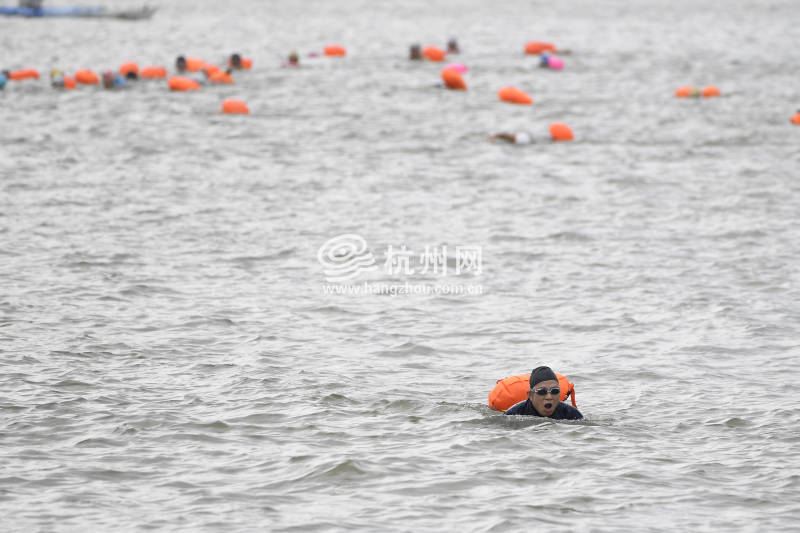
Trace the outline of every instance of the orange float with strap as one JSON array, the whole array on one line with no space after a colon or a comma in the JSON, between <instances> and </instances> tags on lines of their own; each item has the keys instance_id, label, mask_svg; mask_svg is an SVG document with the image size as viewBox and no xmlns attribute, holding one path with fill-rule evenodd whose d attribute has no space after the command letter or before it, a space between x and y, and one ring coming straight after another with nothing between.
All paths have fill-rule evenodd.
<instances>
[{"instance_id":1,"label":"orange float with strap","mask_svg":"<svg viewBox=\"0 0 800 533\"><path fill-rule=\"evenodd\" d=\"M533 103L532 98L526 93L514 87L509 86L501 88L498 92L498 96L501 101L522 105L529 105Z\"/></svg>"},{"instance_id":2,"label":"orange float with strap","mask_svg":"<svg viewBox=\"0 0 800 533\"><path fill-rule=\"evenodd\" d=\"M75 79L66 75L65 74L63 78L64 82L64 89L67 90L72 90L76 88L76 83Z\"/></svg>"},{"instance_id":3,"label":"orange float with strap","mask_svg":"<svg viewBox=\"0 0 800 533\"><path fill-rule=\"evenodd\" d=\"M37 70L32 68L30 69L21 69L13 71L9 73L9 79L15 81L19 81L27 79L39 79L39 74Z\"/></svg>"},{"instance_id":4,"label":"orange float with strap","mask_svg":"<svg viewBox=\"0 0 800 533\"><path fill-rule=\"evenodd\" d=\"M199 90L200 86L198 82L189 78L180 76L172 76L168 81L169 90L181 92L186 91Z\"/></svg>"},{"instance_id":5,"label":"orange float with strap","mask_svg":"<svg viewBox=\"0 0 800 533\"><path fill-rule=\"evenodd\" d=\"M549 128L552 139L559 142L568 141L572 141L574 138L573 132L569 126L563 123L557 123L552 123Z\"/></svg>"},{"instance_id":6,"label":"orange float with strap","mask_svg":"<svg viewBox=\"0 0 800 533\"><path fill-rule=\"evenodd\" d=\"M140 75L141 78L152 79L162 79L167 77L167 73L166 68L158 66L147 66L141 70Z\"/></svg>"},{"instance_id":7,"label":"orange float with strap","mask_svg":"<svg viewBox=\"0 0 800 533\"><path fill-rule=\"evenodd\" d=\"M231 76L225 71L218 70L209 76L209 82L217 84L232 84L233 80Z\"/></svg>"},{"instance_id":8,"label":"orange float with strap","mask_svg":"<svg viewBox=\"0 0 800 533\"><path fill-rule=\"evenodd\" d=\"M554 44L547 42L531 41L525 44L525 54L537 55L541 54L545 52L557 52L556 48Z\"/></svg>"},{"instance_id":9,"label":"orange float with strap","mask_svg":"<svg viewBox=\"0 0 800 533\"><path fill-rule=\"evenodd\" d=\"M126 62L121 65L119 69L119 73L123 76L127 76L131 71L137 75L139 74L139 69L138 65L134 62Z\"/></svg>"},{"instance_id":10,"label":"orange float with strap","mask_svg":"<svg viewBox=\"0 0 800 533\"><path fill-rule=\"evenodd\" d=\"M720 91L717 87L713 86L707 86L702 89L702 96L706 98L715 97L720 96L721 92Z\"/></svg>"},{"instance_id":11,"label":"orange float with strap","mask_svg":"<svg viewBox=\"0 0 800 533\"><path fill-rule=\"evenodd\" d=\"M200 70L205 66L205 62L201 59L189 57L190 58L186 58L186 70L192 72L196 72Z\"/></svg>"},{"instance_id":12,"label":"orange float with strap","mask_svg":"<svg viewBox=\"0 0 800 533\"><path fill-rule=\"evenodd\" d=\"M324 55L334 57L341 57L346 56L346 49L339 45L329 45L324 48ZM244 66L244 59L243 64Z\"/></svg>"},{"instance_id":13,"label":"orange float with strap","mask_svg":"<svg viewBox=\"0 0 800 533\"><path fill-rule=\"evenodd\" d=\"M431 61L436 62L444 61L446 55L445 51L437 47L433 46L428 46L423 49L422 53L427 59Z\"/></svg>"},{"instance_id":14,"label":"orange float with strap","mask_svg":"<svg viewBox=\"0 0 800 533\"><path fill-rule=\"evenodd\" d=\"M222 112L226 114L249 114L249 110L245 102L239 100L231 99L227 99L222 104Z\"/></svg>"},{"instance_id":15,"label":"orange float with strap","mask_svg":"<svg viewBox=\"0 0 800 533\"><path fill-rule=\"evenodd\" d=\"M489 406L500 411L505 411L515 404L527 399L530 388L530 374L522 374L513 376L498 380L495 386L489 394L488 399ZM574 385L563 375L556 373L559 382L560 394L560 401L565 401L569 397L574 408L577 407L576 402Z\"/></svg>"},{"instance_id":16,"label":"orange float with strap","mask_svg":"<svg viewBox=\"0 0 800 533\"><path fill-rule=\"evenodd\" d=\"M457 90L466 90L467 86L461 75L457 70L451 69L445 69L441 70L441 76L445 84L448 89Z\"/></svg>"},{"instance_id":17,"label":"orange float with strap","mask_svg":"<svg viewBox=\"0 0 800 533\"><path fill-rule=\"evenodd\" d=\"M796 125L800 125L800 112L799 110L796 114L791 117L790 121L791 123Z\"/></svg>"},{"instance_id":18,"label":"orange float with strap","mask_svg":"<svg viewBox=\"0 0 800 533\"><path fill-rule=\"evenodd\" d=\"M86 85L95 85L99 83L99 78L97 74L92 71L88 69L77 70L74 77L77 82L78 83Z\"/></svg>"},{"instance_id":19,"label":"orange float with strap","mask_svg":"<svg viewBox=\"0 0 800 533\"><path fill-rule=\"evenodd\" d=\"M206 76L210 78L213 75L221 71L220 67L217 66L212 64L207 64L201 69L205 72Z\"/></svg>"}]
</instances>

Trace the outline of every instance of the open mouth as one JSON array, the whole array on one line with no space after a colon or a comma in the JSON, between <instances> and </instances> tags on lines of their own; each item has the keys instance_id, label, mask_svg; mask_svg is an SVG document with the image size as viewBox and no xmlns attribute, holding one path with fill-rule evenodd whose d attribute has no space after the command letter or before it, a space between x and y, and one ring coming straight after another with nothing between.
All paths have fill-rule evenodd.
<instances>
[{"instance_id":1,"label":"open mouth","mask_svg":"<svg viewBox=\"0 0 800 533\"><path fill-rule=\"evenodd\" d=\"M549 410L553 408L553 403L551 402L547 402L543 405L545 409Z\"/></svg>"}]
</instances>

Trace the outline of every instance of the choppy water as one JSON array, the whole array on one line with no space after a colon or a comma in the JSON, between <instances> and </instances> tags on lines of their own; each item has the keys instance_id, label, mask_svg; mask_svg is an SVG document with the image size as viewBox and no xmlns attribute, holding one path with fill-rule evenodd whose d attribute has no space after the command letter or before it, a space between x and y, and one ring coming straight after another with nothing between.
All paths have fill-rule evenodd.
<instances>
[{"instance_id":1,"label":"choppy water","mask_svg":"<svg viewBox=\"0 0 800 533\"><path fill-rule=\"evenodd\" d=\"M231 88L208 88L196 94L169 94L159 82L116 94L88 88L59 94L44 83L10 84L0 95L0 410L0 523L3 531L319 531L698 530L795 531L800 517L798 328L800 324L798 129L787 122L800 103L796 76L800 30L796 2L589 1L551 2L229 2L162 1L152 22L0 20L4 66L104 70L128 60L169 65L180 52L218 62L235 50L253 57L256 66ZM363 235L380 263L386 246L482 246L482 296L326 295L317 249L341 232ZM527 371L547 363L576 383L578 404L588 422L573 424L507 419L485 406L495 379ZM406 61L409 43L442 44L451 34L460 38L470 91L456 95L436 88L439 66ZM486 142L492 132L526 130L541 138L552 121L566 121L576 133L575 143L510 146ZM540 70L520 50L529 39L551 40L573 51L561 73ZM349 47L346 60L309 60L299 71L279 68L291 47L305 53L335 41ZM509 83L531 92L536 104L524 109L496 102L495 91ZM719 85L723 98L676 101L672 91L682 84ZM247 101L253 114L234 118L215 113L222 99L233 96Z\"/></svg>"}]
</instances>

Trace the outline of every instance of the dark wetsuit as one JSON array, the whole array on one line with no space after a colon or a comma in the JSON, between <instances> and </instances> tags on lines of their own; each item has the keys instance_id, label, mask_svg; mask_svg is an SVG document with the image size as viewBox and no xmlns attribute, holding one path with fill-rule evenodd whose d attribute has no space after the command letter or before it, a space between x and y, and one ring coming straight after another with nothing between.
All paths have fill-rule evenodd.
<instances>
[{"instance_id":1,"label":"dark wetsuit","mask_svg":"<svg viewBox=\"0 0 800 533\"><path fill-rule=\"evenodd\" d=\"M559 419L574 420L583 419L582 414L574 407L563 402L560 402L552 414L549 418L554 419ZM509 408L505 413L507 415L524 415L542 417L542 415L536 411L530 399L518 403Z\"/></svg>"}]
</instances>

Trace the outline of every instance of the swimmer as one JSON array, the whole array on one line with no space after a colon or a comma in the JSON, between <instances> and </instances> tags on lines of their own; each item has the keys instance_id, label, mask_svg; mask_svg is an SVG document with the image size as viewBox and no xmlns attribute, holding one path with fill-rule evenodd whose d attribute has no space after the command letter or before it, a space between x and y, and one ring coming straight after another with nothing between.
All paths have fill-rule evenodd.
<instances>
[{"instance_id":1,"label":"swimmer","mask_svg":"<svg viewBox=\"0 0 800 533\"><path fill-rule=\"evenodd\" d=\"M175 65L177 72L181 73L186 72L187 68L187 63L185 57L181 55L176 58Z\"/></svg>"},{"instance_id":2,"label":"swimmer","mask_svg":"<svg viewBox=\"0 0 800 533\"><path fill-rule=\"evenodd\" d=\"M4 89L5 86L7 81L7 78L4 72L0 73L0 90Z\"/></svg>"},{"instance_id":3,"label":"swimmer","mask_svg":"<svg viewBox=\"0 0 800 533\"><path fill-rule=\"evenodd\" d=\"M111 71L105 71L102 75L102 84L105 89L113 89L127 86L127 84L124 77Z\"/></svg>"},{"instance_id":4,"label":"swimmer","mask_svg":"<svg viewBox=\"0 0 800 533\"><path fill-rule=\"evenodd\" d=\"M139 79L139 77L138 73L132 70L129 70L124 76L126 80L130 80L134 81Z\"/></svg>"},{"instance_id":5,"label":"swimmer","mask_svg":"<svg viewBox=\"0 0 800 533\"><path fill-rule=\"evenodd\" d=\"M412 44L409 49L409 60L422 60L423 56L422 55L421 46L418 44Z\"/></svg>"},{"instance_id":6,"label":"swimmer","mask_svg":"<svg viewBox=\"0 0 800 533\"><path fill-rule=\"evenodd\" d=\"M451 38L448 40L447 47L447 53L450 54L458 54L461 52L460 51L459 47L455 38Z\"/></svg>"},{"instance_id":7,"label":"swimmer","mask_svg":"<svg viewBox=\"0 0 800 533\"><path fill-rule=\"evenodd\" d=\"M497 140L505 141L514 144L528 144L532 143L532 138L530 134L524 132L520 132L515 134L507 133L499 133L495 134L490 137L490 141L493 142Z\"/></svg>"},{"instance_id":8,"label":"swimmer","mask_svg":"<svg viewBox=\"0 0 800 533\"><path fill-rule=\"evenodd\" d=\"M242 69L242 59L240 54L239 53L235 53L230 56L229 60L229 64L231 68L236 69Z\"/></svg>"},{"instance_id":9,"label":"swimmer","mask_svg":"<svg viewBox=\"0 0 800 533\"><path fill-rule=\"evenodd\" d=\"M560 402L560 391L558 379L555 373L548 366L539 366L532 371L529 381L530 388L528 392L527 399L512 406L504 414L509 415L522 415L544 417L555 419L578 420L584 417L576 407Z\"/></svg>"},{"instance_id":10,"label":"swimmer","mask_svg":"<svg viewBox=\"0 0 800 533\"><path fill-rule=\"evenodd\" d=\"M284 66L295 67L299 66L299 57L297 52L293 50L289 53L287 64L286 62Z\"/></svg>"},{"instance_id":11,"label":"swimmer","mask_svg":"<svg viewBox=\"0 0 800 533\"><path fill-rule=\"evenodd\" d=\"M55 89L64 88L65 84L64 74L61 70L53 69L50 73L51 87Z\"/></svg>"}]
</instances>

